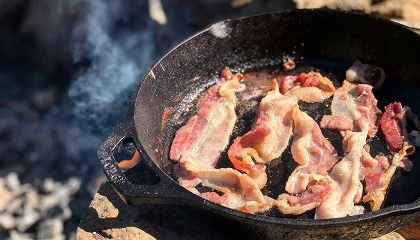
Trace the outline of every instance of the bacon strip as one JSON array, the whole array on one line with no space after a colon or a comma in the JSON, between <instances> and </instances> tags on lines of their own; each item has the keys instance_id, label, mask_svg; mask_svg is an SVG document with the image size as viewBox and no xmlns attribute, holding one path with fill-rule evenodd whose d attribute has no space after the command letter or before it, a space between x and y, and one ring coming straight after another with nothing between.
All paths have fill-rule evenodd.
<instances>
[{"instance_id":1,"label":"bacon strip","mask_svg":"<svg viewBox=\"0 0 420 240\"><path fill-rule=\"evenodd\" d=\"M408 135L406 129L406 125L405 110L400 103L393 103L385 106L385 112L380 121L380 127L385 136L385 140L390 151L395 153L391 159L391 165L386 157L377 157L379 164L371 173L367 175L365 179L366 185L365 191L366 195L362 198L364 202L370 202L371 210L374 211L380 209L385 197L386 192L393 176L397 168L401 167L407 171L411 170L412 163L406 156L414 153L415 149L408 140Z\"/></svg>"},{"instance_id":2,"label":"bacon strip","mask_svg":"<svg viewBox=\"0 0 420 240\"><path fill-rule=\"evenodd\" d=\"M234 92L243 89L243 85L238 81L242 78L241 74L233 75L227 67L221 74L221 83L213 86L207 91L201 103L197 114L189 119L186 125L182 127L177 131L170 150L170 158L177 163L174 167L175 175L182 186L194 193L208 200L230 208L252 213L266 211L270 206L254 180L234 169L214 169L221 152L225 149L237 118L234 110L237 100ZM200 193L195 186L201 184L224 193L221 195L215 192L208 192Z\"/></svg>"},{"instance_id":3,"label":"bacon strip","mask_svg":"<svg viewBox=\"0 0 420 240\"><path fill-rule=\"evenodd\" d=\"M244 135L235 139L228 151L228 155L230 160L236 169L246 172L251 177L258 181L258 185L262 188L265 184L267 180L264 163L270 162L281 155L287 146L292 133L292 108L297 105L298 101L295 96L283 96L279 91L277 81L273 80L272 90L261 100L259 107L259 111L255 122L251 130Z\"/></svg>"},{"instance_id":4,"label":"bacon strip","mask_svg":"<svg viewBox=\"0 0 420 240\"><path fill-rule=\"evenodd\" d=\"M232 209L234 209L249 213L263 212L269 209L270 205L254 180L245 174L243 174L236 170L229 168L212 169L196 167L191 159L182 158L180 162L185 170L191 173L196 178L202 180L201 184L224 193L220 195L214 192L199 193L195 188L190 188L191 191L208 200Z\"/></svg>"},{"instance_id":5,"label":"bacon strip","mask_svg":"<svg viewBox=\"0 0 420 240\"><path fill-rule=\"evenodd\" d=\"M372 92L372 86L365 84L353 84L347 81L344 81L342 86L335 92L331 107L332 115L327 115L322 118L326 118L321 123L322 128L329 128L343 130L349 130L350 126L346 126L353 120L353 127L351 127L351 131L357 132L367 130L370 137L373 137L376 133L378 129L378 116L380 116L381 112L377 106L377 101ZM346 127L340 126L340 120L344 119L348 119L344 121Z\"/></svg>"},{"instance_id":6,"label":"bacon strip","mask_svg":"<svg viewBox=\"0 0 420 240\"><path fill-rule=\"evenodd\" d=\"M343 142L344 147L348 152L342 160L334 166L329 176L333 179L332 194L323 202L319 206L316 210L315 218L320 219L343 217L347 216L353 209L355 203L359 202L362 195L363 186L360 180L361 169L362 167L361 159L365 151L363 147L366 143L366 132L356 132L346 131Z\"/></svg>"},{"instance_id":7,"label":"bacon strip","mask_svg":"<svg viewBox=\"0 0 420 240\"><path fill-rule=\"evenodd\" d=\"M237 74L233 75L227 67L222 73L221 82L209 88L201 102L197 114L191 117L186 124L177 131L170 150L170 157L174 162L178 162L183 157L189 156L199 162L200 167L214 167L218 160L221 152L225 149L237 118L234 110L237 103L237 99L234 92L244 86L239 82L242 78L242 74Z\"/></svg>"},{"instance_id":8,"label":"bacon strip","mask_svg":"<svg viewBox=\"0 0 420 240\"><path fill-rule=\"evenodd\" d=\"M378 129L377 122L378 117L381 113L377 106L377 101L372 92L372 86L365 84L352 84L345 80L342 86L336 91L331 105L332 115L330 119L337 117L337 119L344 117L353 120L353 126L351 130L341 131L343 138L343 148L346 154L342 160L333 167L330 176L333 180L333 187L332 193L328 199L322 203L316 210L316 218L329 218L344 217L353 212L355 208L355 203L359 203L363 194L363 186L361 181L377 167L378 161L371 157L366 146L366 140L368 136L373 137L376 133ZM327 125L321 123L321 127Z\"/></svg>"},{"instance_id":9,"label":"bacon strip","mask_svg":"<svg viewBox=\"0 0 420 240\"><path fill-rule=\"evenodd\" d=\"M296 96L299 100L310 103L317 102L324 100L332 96L335 92L335 88L331 81L327 78L321 75L319 72L312 72L306 73L302 73L298 76L289 75L284 77L281 83L281 93L285 95L292 95Z\"/></svg>"},{"instance_id":10,"label":"bacon strip","mask_svg":"<svg viewBox=\"0 0 420 240\"><path fill-rule=\"evenodd\" d=\"M197 114L191 117L186 124L177 131L170 150L170 157L175 163L179 162L182 158L192 159L196 166L202 168L214 168L219 158L221 153L226 147L229 141L230 134L232 133L237 117L234 110L237 103L235 92L244 88L244 85L239 82L242 78L241 74L232 74L229 68L225 68L221 74L220 82L207 90L204 97L201 102ZM181 185L188 187L193 187L201 181L195 178L178 166L175 166L175 174Z\"/></svg>"},{"instance_id":11,"label":"bacon strip","mask_svg":"<svg viewBox=\"0 0 420 240\"><path fill-rule=\"evenodd\" d=\"M390 151L395 152L400 151L403 147L405 141L407 141L408 133L407 135L406 127L405 112L401 104L396 102L385 107L385 111L379 122L381 129L384 134L387 145Z\"/></svg>"},{"instance_id":12,"label":"bacon strip","mask_svg":"<svg viewBox=\"0 0 420 240\"><path fill-rule=\"evenodd\" d=\"M366 193L363 197L363 202L369 202L372 212L380 209L382 205L385 198L386 193L393 175L399 166L407 171L411 171L412 163L407 157L407 149L411 148L411 146L404 146L401 150L392 157L390 166L387 157L377 157L379 163L377 168L376 168L365 178L366 184L365 193Z\"/></svg>"},{"instance_id":13,"label":"bacon strip","mask_svg":"<svg viewBox=\"0 0 420 240\"><path fill-rule=\"evenodd\" d=\"M338 161L337 152L330 142L324 137L316 121L296 106L293 111L294 131L294 141L291 147L291 152L294 159L299 165L290 176L286 184L286 191L293 194L301 193L305 190L308 182L305 184L300 184L299 179L303 177L307 178L308 176L313 175L312 179L316 179L320 177L324 178L332 168Z\"/></svg>"},{"instance_id":14,"label":"bacon strip","mask_svg":"<svg viewBox=\"0 0 420 240\"><path fill-rule=\"evenodd\" d=\"M323 128L336 129L341 131L352 130L353 130L354 125L353 120L346 116L338 116L328 115L324 115L321 120L320 125Z\"/></svg>"},{"instance_id":15,"label":"bacon strip","mask_svg":"<svg viewBox=\"0 0 420 240\"><path fill-rule=\"evenodd\" d=\"M294 159L299 165L289 177L286 186L286 191L290 193L280 195L276 204L280 211L285 214L300 214L318 206L331 194L332 179L327 174L338 161L337 152L330 142L324 137L317 123L312 118L302 111L296 106L293 111L294 131L294 141L291 147L291 151ZM299 196L295 196L289 194L301 194Z\"/></svg>"}]
</instances>

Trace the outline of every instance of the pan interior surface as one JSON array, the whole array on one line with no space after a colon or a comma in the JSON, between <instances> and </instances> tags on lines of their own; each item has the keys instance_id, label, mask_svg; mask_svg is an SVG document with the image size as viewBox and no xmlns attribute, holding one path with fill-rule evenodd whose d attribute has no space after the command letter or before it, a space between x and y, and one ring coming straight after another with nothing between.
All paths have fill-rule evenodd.
<instances>
[{"instance_id":1,"label":"pan interior surface","mask_svg":"<svg viewBox=\"0 0 420 240\"><path fill-rule=\"evenodd\" d=\"M337 88L341 85L345 72L352 62L327 59L301 59L300 66L292 72L283 72L282 66L251 70L244 73L244 82L247 86L251 85L260 89L264 92L260 96L249 98L249 93L238 94L239 103L236 109L238 117L233 133L230 138L230 145L236 137L243 135L250 130L258 110L258 103L269 89L272 79L279 79L280 75L294 74L311 70L318 71L331 80ZM414 167L411 172L397 171L390 187L383 207L401 204L409 204L420 198L420 189L412 187L420 180L420 164L416 164L416 159L420 158L419 152L409 157L414 163ZM378 100L378 106L382 111L387 104L399 101L405 106L409 106L415 111L420 111L420 103L406 96L420 96L420 92L410 87L406 82L399 80L396 76L389 74L383 87L373 92ZM288 146L281 156L267 165L268 183L262 190L264 194L274 198L283 193L288 178L297 165L292 156L290 149L292 137ZM180 105L168 119L162 134L163 146L162 158L168 158L170 147L176 131L185 124L190 117L195 114L198 109L198 103L203 92L195 98L189 98L183 101L185 105ZM332 97L320 103L309 103L299 102L300 109L304 111L319 123L323 115L331 114L330 108ZM379 133L368 141L371 148L370 152L373 157L379 154L389 155L383 136ZM342 145L342 138L338 130L322 129L323 134L333 145L341 157L343 156ZM314 215L314 210L298 216L282 215L276 208L264 214L269 216L295 218L312 219ZM222 154L217 167L233 167L229 160L225 150ZM171 162L165 170L169 175L173 176ZM200 191L210 191L212 190L201 186ZM397 86L399 91L395 92Z\"/></svg>"},{"instance_id":2,"label":"pan interior surface","mask_svg":"<svg viewBox=\"0 0 420 240\"><path fill-rule=\"evenodd\" d=\"M267 84L278 72L284 57L291 56L297 61L299 67L316 69L330 78L338 88L344 78L344 73L355 59L383 67L388 76L383 87L374 92L382 112L385 105L397 101L412 108L413 112L420 113L420 105L418 56L420 56L420 40L418 36L396 24L363 15L329 11L306 10L302 11L271 14L220 23L202 32L180 45L157 63L143 80L135 98L134 119L138 140L142 145L150 159L165 173L171 177L173 164L168 155L171 143L175 133L197 110L197 104L204 91L217 81L220 71L228 65L234 71L244 72L247 79L260 74L267 75L267 81L259 84ZM414 164L413 170L407 173L400 171L394 178L383 206L410 203L420 198L420 190L416 187L420 177L419 152L410 157ZM264 190L265 194L274 197L283 192L286 180L297 164L292 159L289 146L281 157L268 166L269 182ZM256 113L255 105L244 103L236 109L240 116L231 140L249 130ZM299 106L317 121L330 110L324 106L327 102ZM323 129L324 135L331 141L340 154L341 138L338 132ZM373 155L387 152L383 140L380 136L371 141ZM230 163L225 153L221 157L219 167L230 167ZM265 214L271 216L284 217L275 209ZM313 211L303 215L291 218L312 218Z\"/></svg>"}]
</instances>

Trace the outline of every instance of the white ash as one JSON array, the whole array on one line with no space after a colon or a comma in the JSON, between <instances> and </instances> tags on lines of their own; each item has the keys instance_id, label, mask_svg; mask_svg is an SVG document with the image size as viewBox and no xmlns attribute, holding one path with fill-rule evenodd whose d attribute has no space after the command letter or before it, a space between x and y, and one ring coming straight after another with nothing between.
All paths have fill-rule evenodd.
<instances>
[{"instance_id":1,"label":"white ash","mask_svg":"<svg viewBox=\"0 0 420 240\"><path fill-rule=\"evenodd\" d=\"M363 214L365 212L365 208L364 207L359 205L355 205L348 213L349 216L353 216Z\"/></svg>"},{"instance_id":2,"label":"white ash","mask_svg":"<svg viewBox=\"0 0 420 240\"><path fill-rule=\"evenodd\" d=\"M63 227L62 220L58 218L55 218L51 219L43 220L38 226L38 230L36 235L36 239L47 239L62 240L66 239L64 234L63 233L64 229Z\"/></svg>"},{"instance_id":3,"label":"white ash","mask_svg":"<svg viewBox=\"0 0 420 240\"><path fill-rule=\"evenodd\" d=\"M0 199L0 230L0 239L65 239L63 223L71 217L72 215L69 205L73 195L79 190L81 182L76 178L70 178L64 182L60 182L47 178L42 181L42 186L37 187L36 184L20 183L16 173L11 172L4 178L0 178L0 193L2 197ZM37 229L37 232L29 231L31 229Z\"/></svg>"},{"instance_id":4,"label":"white ash","mask_svg":"<svg viewBox=\"0 0 420 240\"><path fill-rule=\"evenodd\" d=\"M215 37L220 38L225 38L229 35L232 30L232 29L227 22L221 22L213 24L210 28L210 31Z\"/></svg>"}]
</instances>

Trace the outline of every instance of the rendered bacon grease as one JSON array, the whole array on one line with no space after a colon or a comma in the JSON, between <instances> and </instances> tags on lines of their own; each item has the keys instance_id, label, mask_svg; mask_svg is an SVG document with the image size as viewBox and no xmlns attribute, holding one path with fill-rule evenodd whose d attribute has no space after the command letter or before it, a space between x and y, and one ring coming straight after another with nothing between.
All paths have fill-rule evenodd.
<instances>
[{"instance_id":1,"label":"rendered bacon grease","mask_svg":"<svg viewBox=\"0 0 420 240\"><path fill-rule=\"evenodd\" d=\"M406 128L406 114L416 124L418 120L408 107L404 107L398 102L388 104L382 112L377 106L377 101L372 90L380 87L385 79L385 73L381 68L355 61L346 73L346 78L338 88L326 77L314 71L296 73L295 69L285 66L284 74L272 80L271 86L267 86L259 101L257 114L248 132L234 139L230 139L238 117L235 108L243 101L254 98L255 93L263 91L253 89L257 83L247 82L240 73L233 74L228 67L221 72L220 81L206 91L199 105L198 112L187 121L176 133L170 149L170 157L174 164L174 175L181 185L192 192L208 200L226 207L249 213L265 212L274 207L284 214L299 215L315 208L315 218L320 219L336 218L362 213L367 210L361 205L369 203L371 211L378 210L382 205L392 177L398 168L410 171L413 163L406 157L414 153L415 147L410 143ZM289 145L292 156L297 166L288 178L285 187L279 196L268 196L263 194L267 181L266 167L275 159L280 159L273 164L282 164L281 156ZM300 101L310 104L322 102L331 97L331 115L324 115L319 124L300 107ZM375 137L379 130L383 133L390 155L370 155L369 139ZM337 150L322 133L321 128L325 128L338 130L342 137L342 156L337 155ZM231 163L230 167L215 168L221 156L225 150ZM246 89L250 90L252 96L236 97ZM198 185L208 187L203 191Z\"/></svg>"}]
</instances>

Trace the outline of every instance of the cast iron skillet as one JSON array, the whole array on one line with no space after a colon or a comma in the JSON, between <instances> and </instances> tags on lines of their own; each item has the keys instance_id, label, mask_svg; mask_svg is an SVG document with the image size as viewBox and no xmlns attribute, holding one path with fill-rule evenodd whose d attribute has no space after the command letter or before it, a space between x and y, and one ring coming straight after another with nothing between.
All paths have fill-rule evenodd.
<instances>
[{"instance_id":1,"label":"cast iron skillet","mask_svg":"<svg viewBox=\"0 0 420 240\"><path fill-rule=\"evenodd\" d=\"M202 92L216 81L222 69L227 66L237 71L246 71L279 64L284 54L291 54L304 64L318 67L328 73L338 73L337 81L342 81L345 69L356 59L384 67L388 77L383 87L375 93L381 107L396 100L412 107L414 112L420 112L420 36L401 25L375 17L359 13L319 9L315 10L300 10L262 15L236 20L229 20L218 23L192 37L174 49L159 61L140 82L132 99L130 109L126 117L98 150L100 160L106 175L123 200L129 204L155 203L160 204L186 204L205 209L242 228L249 236L270 239L366 239L388 233L420 216L420 191L418 184L420 177L420 154L414 155L411 159L414 163L414 168L411 173L400 173L393 182L383 209L356 216L325 220L314 220L301 216L295 217L283 216L278 213L258 214L251 215L216 205L193 194L181 187L171 176L172 163L168 157L168 150L175 132L194 110L194 100ZM128 138L133 140L145 164L158 175L159 181L153 185L143 185L136 181L135 173L129 174L120 170L114 157L117 148ZM284 167L272 170L276 174L291 171ZM280 165L289 164L291 156L286 154ZM284 179L274 177L279 184L284 184ZM381 151L382 143L376 151Z\"/></svg>"}]
</instances>

